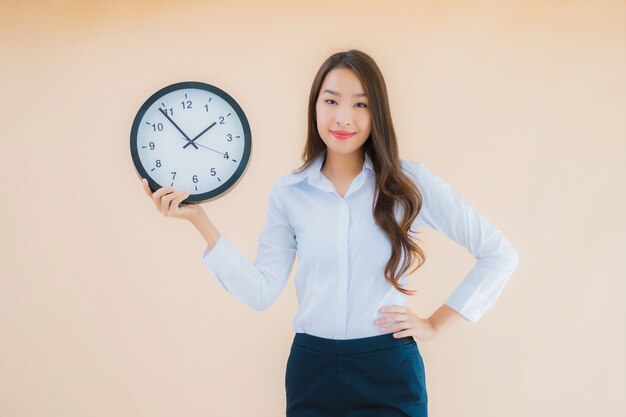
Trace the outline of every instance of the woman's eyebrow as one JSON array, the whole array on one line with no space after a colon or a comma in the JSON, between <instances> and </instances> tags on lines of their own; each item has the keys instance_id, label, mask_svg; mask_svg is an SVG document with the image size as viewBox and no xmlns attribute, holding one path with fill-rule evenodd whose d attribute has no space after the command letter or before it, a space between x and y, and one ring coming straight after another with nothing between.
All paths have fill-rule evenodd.
<instances>
[{"instance_id":1,"label":"woman's eyebrow","mask_svg":"<svg viewBox=\"0 0 626 417\"><path fill-rule=\"evenodd\" d=\"M327 92L333 95L338 96L342 96L339 93L331 90L330 90L327 89L323 91L323 93ZM366 97L366 94L364 93L356 93L358 94L353 94L353 97Z\"/></svg>"}]
</instances>

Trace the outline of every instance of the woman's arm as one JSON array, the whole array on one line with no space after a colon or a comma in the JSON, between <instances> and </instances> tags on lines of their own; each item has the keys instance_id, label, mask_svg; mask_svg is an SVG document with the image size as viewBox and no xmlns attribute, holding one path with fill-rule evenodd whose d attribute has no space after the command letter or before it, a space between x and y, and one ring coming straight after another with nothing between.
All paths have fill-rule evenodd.
<instances>
[{"instance_id":1,"label":"woman's arm","mask_svg":"<svg viewBox=\"0 0 626 417\"><path fill-rule=\"evenodd\" d=\"M206 241L210 251L215 245L219 239L220 235L219 231L211 221L204 210L198 210L198 212L191 218L189 220L196 228Z\"/></svg>"},{"instance_id":2,"label":"woman's arm","mask_svg":"<svg viewBox=\"0 0 626 417\"><path fill-rule=\"evenodd\" d=\"M447 326L456 312L469 321L475 323L493 306L519 263L518 254L502 231L497 228L449 184L422 163L414 163L413 167L424 199L422 209L418 217L425 225L438 231L467 249L476 261L474 265L444 303L450 308L441 307L434 315L434 322L443 327Z\"/></svg>"},{"instance_id":3,"label":"woman's arm","mask_svg":"<svg viewBox=\"0 0 626 417\"><path fill-rule=\"evenodd\" d=\"M436 310L428 319L430 323L436 334L438 334L453 323L464 317L447 305L444 304Z\"/></svg>"},{"instance_id":4,"label":"woman's arm","mask_svg":"<svg viewBox=\"0 0 626 417\"><path fill-rule=\"evenodd\" d=\"M174 187L163 187L153 193L149 187L147 180L142 179L143 188L147 196L152 199L157 210L167 217L179 218L191 222L206 240L207 245L202 256L203 264L212 271L215 277L228 292L257 311L267 308L275 301L282 291L287 281L292 268L296 252L296 243L294 230L288 223L282 201L280 181L275 181L269 196L269 202L264 229L259 238L259 244L254 262L250 262L228 238L220 233L199 204L180 204L190 194L183 191L175 191Z\"/></svg>"},{"instance_id":5,"label":"woman's arm","mask_svg":"<svg viewBox=\"0 0 626 417\"><path fill-rule=\"evenodd\" d=\"M204 238L207 244L202 255L202 262L212 273L226 291L255 310L260 311L272 305L282 292L288 279L295 259L296 245L295 233L288 221L283 200L284 194L280 177L273 185L269 195L265 223L258 240L257 255L251 262L226 235L220 232L203 212L197 214L190 220Z\"/></svg>"}]
</instances>

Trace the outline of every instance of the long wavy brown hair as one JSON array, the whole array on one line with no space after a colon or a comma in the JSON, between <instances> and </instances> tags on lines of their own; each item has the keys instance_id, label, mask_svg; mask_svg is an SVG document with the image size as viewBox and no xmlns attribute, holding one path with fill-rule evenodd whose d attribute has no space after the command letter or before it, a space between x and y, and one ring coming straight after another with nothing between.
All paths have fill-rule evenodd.
<instances>
[{"instance_id":1,"label":"long wavy brown hair","mask_svg":"<svg viewBox=\"0 0 626 417\"><path fill-rule=\"evenodd\" d=\"M344 68L352 70L360 80L368 99L371 118L371 132L363 147L372 162L375 174L376 182L372 211L375 221L391 241L392 253L385 268L385 279L399 291L407 295L414 295L415 291L402 288L398 283L401 276L418 260L417 266L410 273L418 269L425 261L425 255L420 247L408 233L418 233L409 229L422 207L422 196L417 186L402 170L395 131L392 122L386 86L382 73L373 59L364 52L352 49L344 52L338 52L328 57L318 70L311 87L308 106L308 117L307 138L302 156L304 164L293 173L300 172L310 166L318 155L326 150L326 145L318 133L316 121L316 105L322 84L328 72L336 68ZM398 207L402 209L402 219L399 223L394 214Z\"/></svg>"}]
</instances>

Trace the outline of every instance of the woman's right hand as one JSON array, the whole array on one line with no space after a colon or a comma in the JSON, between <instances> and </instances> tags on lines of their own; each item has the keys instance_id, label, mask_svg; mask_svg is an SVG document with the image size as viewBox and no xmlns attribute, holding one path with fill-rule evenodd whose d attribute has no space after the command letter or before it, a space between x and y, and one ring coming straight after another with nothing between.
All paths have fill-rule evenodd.
<instances>
[{"instance_id":1,"label":"woman's right hand","mask_svg":"<svg viewBox=\"0 0 626 417\"><path fill-rule=\"evenodd\" d=\"M173 186L163 187L153 192L151 190L146 179L142 178L142 183L144 191L148 197L152 199L158 211L167 217L179 218L191 221L203 211L202 207L198 204L191 204L179 205L183 200L189 196L188 192L180 191L175 191Z\"/></svg>"}]
</instances>

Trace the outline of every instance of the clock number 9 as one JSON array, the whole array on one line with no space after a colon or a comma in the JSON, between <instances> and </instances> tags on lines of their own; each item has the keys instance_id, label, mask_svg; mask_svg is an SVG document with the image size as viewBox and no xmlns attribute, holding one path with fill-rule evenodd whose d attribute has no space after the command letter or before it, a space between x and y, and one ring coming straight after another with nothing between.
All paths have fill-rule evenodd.
<instances>
[{"instance_id":1,"label":"clock number 9","mask_svg":"<svg viewBox=\"0 0 626 417\"><path fill-rule=\"evenodd\" d=\"M155 148L155 146L154 142L150 142L149 144L149 148L152 150L156 149Z\"/></svg>"}]
</instances>

